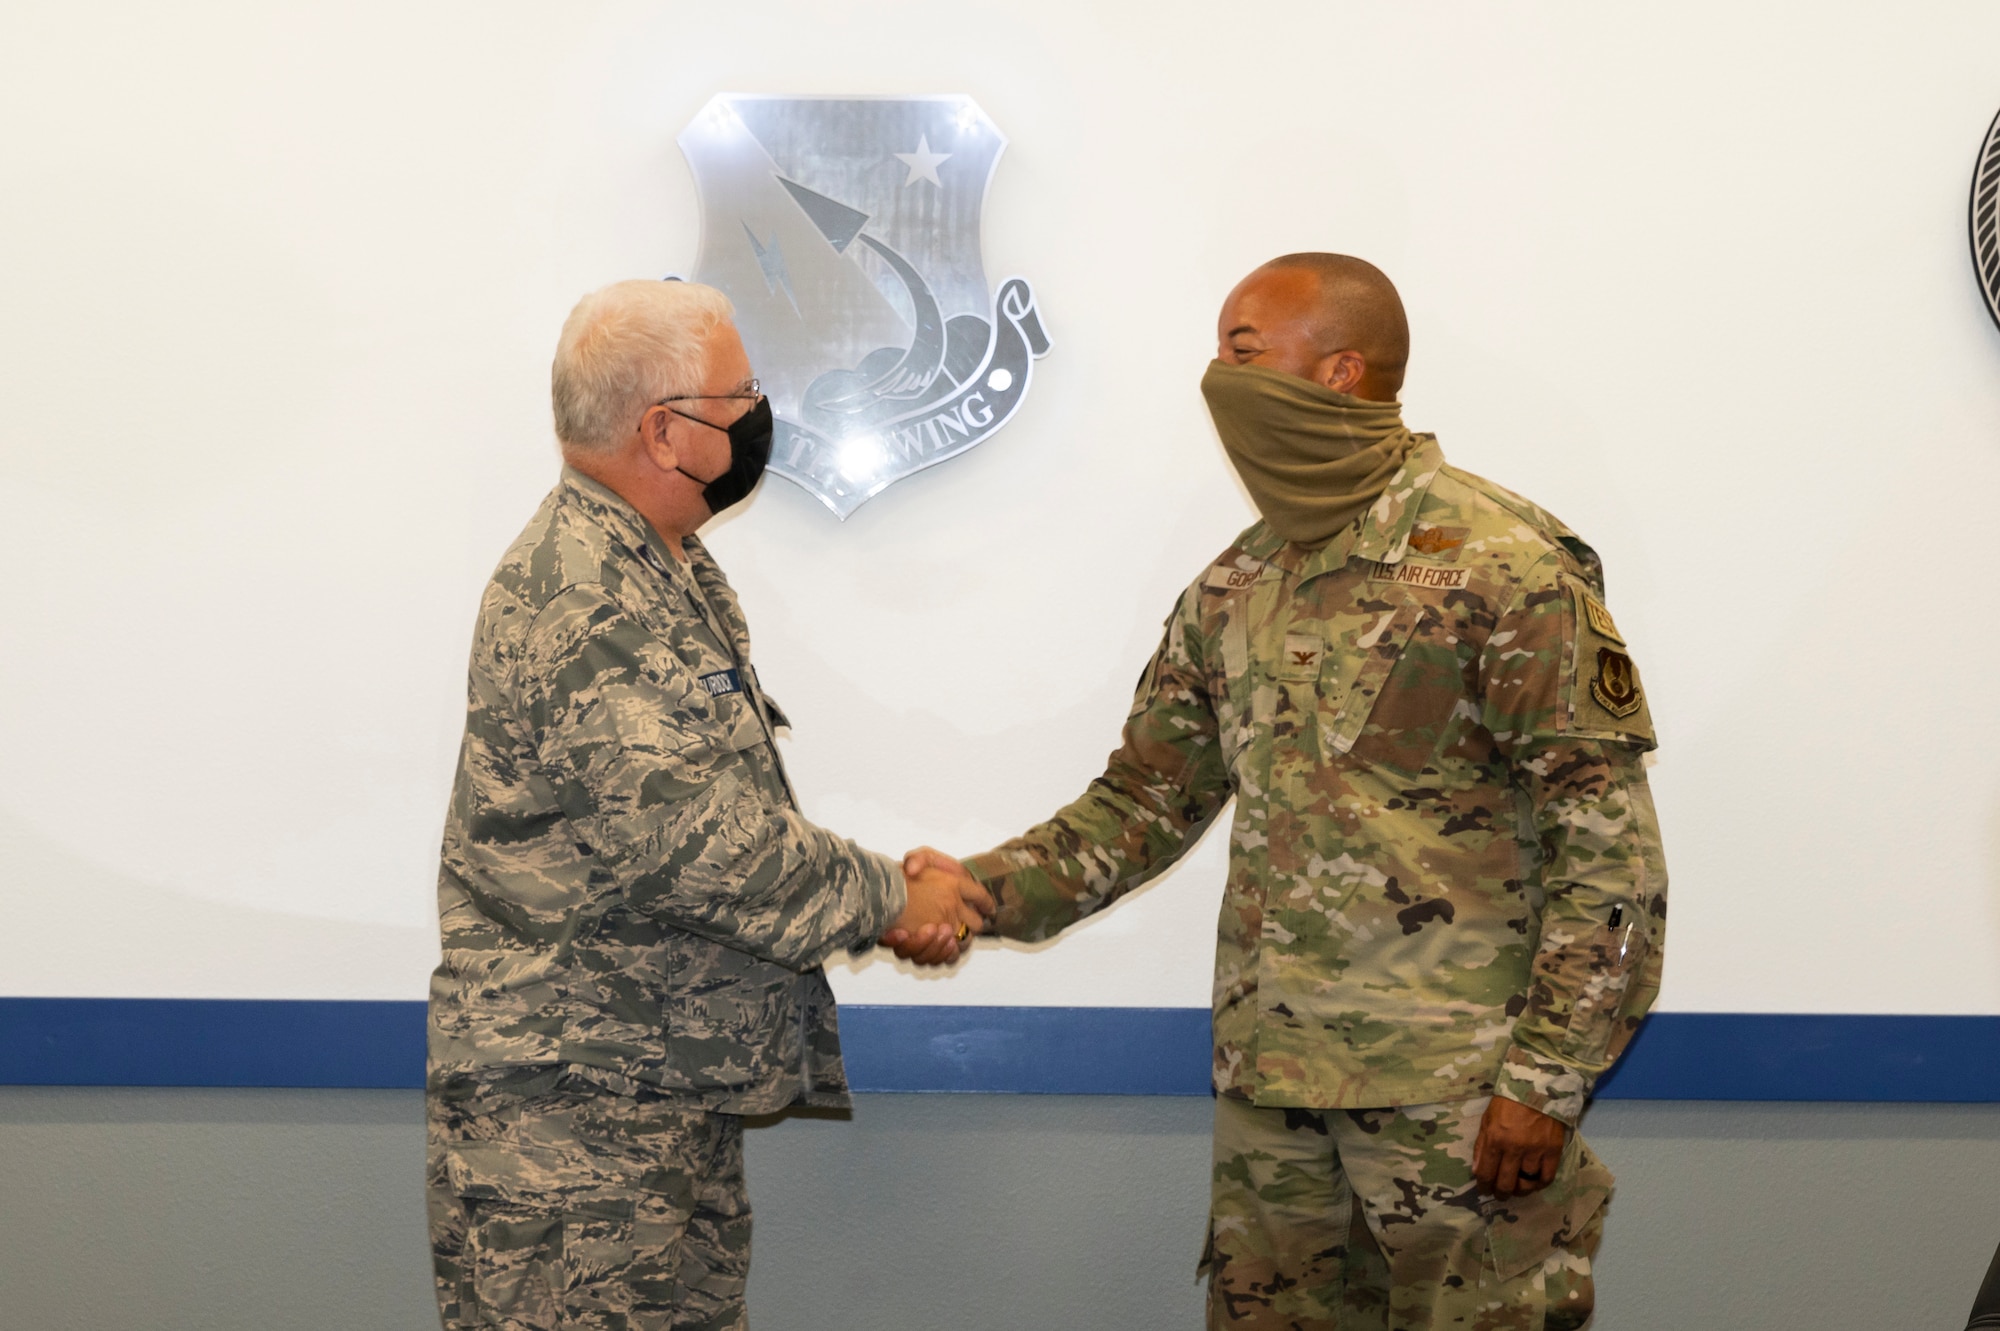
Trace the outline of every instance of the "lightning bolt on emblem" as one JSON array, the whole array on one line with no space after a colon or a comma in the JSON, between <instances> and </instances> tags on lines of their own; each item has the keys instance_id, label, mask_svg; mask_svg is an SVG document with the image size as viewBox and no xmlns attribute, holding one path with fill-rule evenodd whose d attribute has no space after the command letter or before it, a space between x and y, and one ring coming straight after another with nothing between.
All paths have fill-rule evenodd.
<instances>
[{"instance_id":1,"label":"lightning bolt on emblem","mask_svg":"<svg viewBox=\"0 0 2000 1331\"><path fill-rule=\"evenodd\" d=\"M746 220L743 227L769 291L776 292L781 289L790 303L795 314L800 314L798 303L778 240L775 229L768 243L761 243Z\"/></svg>"}]
</instances>

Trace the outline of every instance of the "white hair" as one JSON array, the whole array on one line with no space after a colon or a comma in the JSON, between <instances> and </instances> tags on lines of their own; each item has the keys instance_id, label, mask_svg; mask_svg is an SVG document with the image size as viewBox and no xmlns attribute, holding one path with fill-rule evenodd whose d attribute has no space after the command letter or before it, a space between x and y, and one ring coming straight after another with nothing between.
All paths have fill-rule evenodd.
<instances>
[{"instance_id":1,"label":"white hair","mask_svg":"<svg viewBox=\"0 0 2000 1331\"><path fill-rule=\"evenodd\" d=\"M711 333L732 316L732 306L723 292L709 286L677 281L628 280L615 283L582 297L564 323L552 367L552 402L556 435L565 449L583 452L607 450L636 425L647 408L667 396L700 391Z\"/></svg>"}]
</instances>

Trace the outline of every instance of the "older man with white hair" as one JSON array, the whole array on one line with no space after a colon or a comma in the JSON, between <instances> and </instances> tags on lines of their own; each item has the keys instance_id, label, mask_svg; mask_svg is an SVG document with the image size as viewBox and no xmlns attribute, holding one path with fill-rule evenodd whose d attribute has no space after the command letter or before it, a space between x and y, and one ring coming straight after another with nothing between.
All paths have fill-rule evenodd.
<instances>
[{"instance_id":1,"label":"older man with white hair","mask_svg":"<svg viewBox=\"0 0 2000 1331\"><path fill-rule=\"evenodd\" d=\"M430 1227L444 1327L740 1328L751 1232L742 1165L742 1115L848 1102L831 993L819 963L836 948L864 948L893 927L903 953L925 963L949 962L994 905L984 891L935 872L906 878L899 864L803 819L772 738L786 718L761 690L738 601L695 530L753 488L769 455L772 421L721 292L695 284L627 281L585 296L564 325L553 367L553 414L565 464L560 480L497 567L482 600L471 656L467 721L443 843L439 892L443 956L431 985L428 1082Z\"/></svg>"}]
</instances>

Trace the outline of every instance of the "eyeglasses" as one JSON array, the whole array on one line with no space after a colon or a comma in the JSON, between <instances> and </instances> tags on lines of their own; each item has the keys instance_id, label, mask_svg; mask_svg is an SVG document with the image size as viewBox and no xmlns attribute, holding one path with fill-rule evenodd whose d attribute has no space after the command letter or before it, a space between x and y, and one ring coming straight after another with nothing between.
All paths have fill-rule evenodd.
<instances>
[{"instance_id":1,"label":"eyeglasses","mask_svg":"<svg viewBox=\"0 0 2000 1331\"><path fill-rule=\"evenodd\" d=\"M749 400L753 401L762 396L760 380L753 378L748 381L747 391L743 391L723 394L681 394L660 399L653 405L665 405L672 402L687 400Z\"/></svg>"}]
</instances>

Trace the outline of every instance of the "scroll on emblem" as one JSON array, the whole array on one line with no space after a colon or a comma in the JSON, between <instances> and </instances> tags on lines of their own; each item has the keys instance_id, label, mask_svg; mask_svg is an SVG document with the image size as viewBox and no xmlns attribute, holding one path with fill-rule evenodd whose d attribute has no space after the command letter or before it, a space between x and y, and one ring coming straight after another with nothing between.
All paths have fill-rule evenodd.
<instances>
[{"instance_id":1,"label":"scroll on emblem","mask_svg":"<svg viewBox=\"0 0 2000 1331\"><path fill-rule=\"evenodd\" d=\"M694 276L730 296L743 342L776 416L771 470L806 489L842 519L895 481L963 452L993 435L1014 416L1028 391L1033 361L1050 349L1029 282L1015 276L990 289L982 265L980 224L989 181L1007 140L973 100L963 95L897 98L725 96L715 97L679 137L702 200L702 235Z\"/></svg>"}]
</instances>

